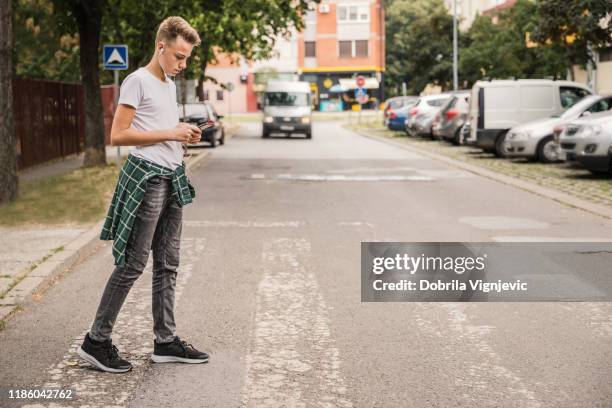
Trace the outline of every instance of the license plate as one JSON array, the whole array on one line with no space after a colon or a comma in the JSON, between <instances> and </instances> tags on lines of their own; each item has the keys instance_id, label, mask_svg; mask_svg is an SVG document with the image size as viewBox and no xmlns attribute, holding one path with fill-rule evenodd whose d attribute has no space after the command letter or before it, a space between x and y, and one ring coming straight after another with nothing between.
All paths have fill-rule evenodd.
<instances>
[{"instance_id":1,"label":"license plate","mask_svg":"<svg viewBox=\"0 0 612 408\"><path fill-rule=\"evenodd\" d=\"M294 126L280 126L281 130L290 131L294 130L295 129Z\"/></svg>"}]
</instances>

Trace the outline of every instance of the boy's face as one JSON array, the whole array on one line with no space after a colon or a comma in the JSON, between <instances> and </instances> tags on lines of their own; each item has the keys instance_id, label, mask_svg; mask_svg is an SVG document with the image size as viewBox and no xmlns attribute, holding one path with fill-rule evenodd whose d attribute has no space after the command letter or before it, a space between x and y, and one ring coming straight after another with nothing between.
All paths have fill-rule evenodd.
<instances>
[{"instance_id":1,"label":"boy's face","mask_svg":"<svg viewBox=\"0 0 612 408\"><path fill-rule=\"evenodd\" d=\"M174 76L180 73L184 69L186 68L187 60L190 56L194 46L179 35L173 42L165 44L164 42L160 41L157 45L158 59L166 75ZM159 52L163 49L163 52Z\"/></svg>"}]
</instances>

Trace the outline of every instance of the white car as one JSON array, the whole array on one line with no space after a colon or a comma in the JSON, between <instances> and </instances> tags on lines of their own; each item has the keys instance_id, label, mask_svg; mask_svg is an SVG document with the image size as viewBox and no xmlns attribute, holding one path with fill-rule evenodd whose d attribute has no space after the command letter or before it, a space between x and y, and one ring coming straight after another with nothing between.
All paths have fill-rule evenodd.
<instances>
[{"instance_id":1,"label":"white car","mask_svg":"<svg viewBox=\"0 0 612 408\"><path fill-rule=\"evenodd\" d=\"M612 172L612 111L607 111L578 119L568 124L559 137L559 141L561 152L565 154L565 159L569 161L577 161L584 165L588 170L594 173L608 172Z\"/></svg>"},{"instance_id":2,"label":"white car","mask_svg":"<svg viewBox=\"0 0 612 408\"><path fill-rule=\"evenodd\" d=\"M435 116L452 95L449 92L444 94L430 95L421 97L417 103L412 108L409 113L409 116L406 122L406 132L412 136L432 136L432 126Z\"/></svg>"},{"instance_id":3,"label":"white car","mask_svg":"<svg viewBox=\"0 0 612 408\"><path fill-rule=\"evenodd\" d=\"M612 109L612 95L589 95L584 98L560 115L541 119L517 126L509 130L505 140L506 148L506 157L523 157L532 159L535 158L542 162L547 163L558 161L560 157L558 145L554 138L555 133L560 133L568 123L581 117L585 117L595 113L607 111Z\"/></svg>"}]
</instances>

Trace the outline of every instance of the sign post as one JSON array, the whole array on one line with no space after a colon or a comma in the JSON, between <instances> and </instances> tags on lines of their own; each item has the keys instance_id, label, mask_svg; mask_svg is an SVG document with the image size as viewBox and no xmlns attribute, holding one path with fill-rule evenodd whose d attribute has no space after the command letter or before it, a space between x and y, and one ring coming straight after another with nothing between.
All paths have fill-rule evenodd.
<instances>
[{"instance_id":1,"label":"sign post","mask_svg":"<svg viewBox=\"0 0 612 408\"><path fill-rule=\"evenodd\" d=\"M105 44L103 47L103 60L104 70L114 70L114 100L115 108L117 107L119 95L119 70L127 70L129 65L128 62L128 46L123 44ZM120 157L121 153L120 146L117 146L117 156L116 160L118 167L120 164Z\"/></svg>"},{"instance_id":2,"label":"sign post","mask_svg":"<svg viewBox=\"0 0 612 408\"><path fill-rule=\"evenodd\" d=\"M361 112L363 108L363 104L367 103L368 99L367 93L365 89L365 83L366 81L364 76L360 75L356 77L356 84L357 88L355 90L355 98L359 104L359 108L358 121L359 125L361 122Z\"/></svg>"},{"instance_id":3,"label":"sign post","mask_svg":"<svg viewBox=\"0 0 612 408\"><path fill-rule=\"evenodd\" d=\"M231 105L231 100L232 96L231 94L234 89L234 85L232 82L228 82L226 85L226 87L228 91L228 101L229 105L228 116L228 121L231 121L231 116L232 112Z\"/></svg>"}]
</instances>

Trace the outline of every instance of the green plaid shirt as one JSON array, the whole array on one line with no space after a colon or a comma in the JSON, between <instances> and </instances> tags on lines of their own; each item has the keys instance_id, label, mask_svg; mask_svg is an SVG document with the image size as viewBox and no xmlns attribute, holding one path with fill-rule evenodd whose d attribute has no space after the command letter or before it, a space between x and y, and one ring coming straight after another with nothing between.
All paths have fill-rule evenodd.
<instances>
[{"instance_id":1,"label":"green plaid shirt","mask_svg":"<svg viewBox=\"0 0 612 408\"><path fill-rule=\"evenodd\" d=\"M101 232L100 239L105 240L113 240L112 252L115 259L115 265L125 265L125 250L136 216L137 211L144 198L148 179L157 176L171 178L172 182L171 194L175 197L179 207L191 203L195 195L195 191L185 173L184 163L173 171L168 168L143 159L138 158L130 154L120 173L117 185Z\"/></svg>"}]
</instances>

